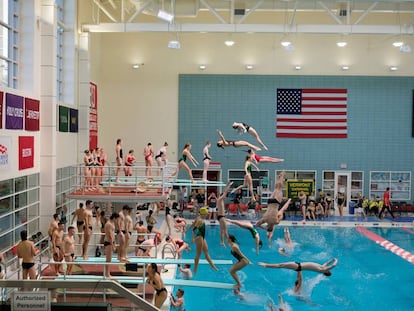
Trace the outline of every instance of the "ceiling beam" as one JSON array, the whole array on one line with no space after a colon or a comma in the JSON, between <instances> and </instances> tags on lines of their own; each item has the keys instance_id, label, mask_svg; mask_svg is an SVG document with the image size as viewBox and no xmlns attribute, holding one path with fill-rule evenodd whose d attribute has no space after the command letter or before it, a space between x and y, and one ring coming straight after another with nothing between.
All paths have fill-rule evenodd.
<instances>
[{"instance_id":1,"label":"ceiling beam","mask_svg":"<svg viewBox=\"0 0 414 311\"><path fill-rule=\"evenodd\" d=\"M100 24L85 24L81 27L83 32L92 32L101 33L110 32L114 33L119 32L161 32L196 33L204 32L211 33L286 33L286 25L282 24L222 24L186 23L182 24L178 23L171 25L167 23L102 23ZM386 34L393 35L397 34L406 35L414 35L413 26L401 28L401 25L344 25L308 24L300 24L291 26L289 33L320 34L336 34L340 33L357 34Z\"/></svg>"}]
</instances>

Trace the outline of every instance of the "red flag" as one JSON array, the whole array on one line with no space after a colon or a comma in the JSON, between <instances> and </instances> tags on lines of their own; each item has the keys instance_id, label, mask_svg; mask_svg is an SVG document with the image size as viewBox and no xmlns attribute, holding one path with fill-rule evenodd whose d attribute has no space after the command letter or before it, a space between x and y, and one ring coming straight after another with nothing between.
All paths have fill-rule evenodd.
<instances>
[{"instance_id":1,"label":"red flag","mask_svg":"<svg viewBox=\"0 0 414 311\"><path fill-rule=\"evenodd\" d=\"M40 102L37 100L32 99L28 98L25 98L25 130L30 131L39 131L40 125Z\"/></svg>"},{"instance_id":2,"label":"red flag","mask_svg":"<svg viewBox=\"0 0 414 311\"><path fill-rule=\"evenodd\" d=\"M34 166L34 137L32 136L19 136L19 170L27 169L29 168L33 168Z\"/></svg>"}]
</instances>

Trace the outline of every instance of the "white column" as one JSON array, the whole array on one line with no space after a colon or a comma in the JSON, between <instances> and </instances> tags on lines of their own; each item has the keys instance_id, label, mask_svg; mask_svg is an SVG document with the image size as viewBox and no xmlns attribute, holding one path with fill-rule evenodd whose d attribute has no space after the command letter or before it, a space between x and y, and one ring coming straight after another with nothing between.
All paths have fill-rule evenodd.
<instances>
[{"instance_id":1,"label":"white column","mask_svg":"<svg viewBox=\"0 0 414 311\"><path fill-rule=\"evenodd\" d=\"M89 43L89 33L81 33L79 36L78 63L78 84L79 96L78 100L79 116L79 121L78 150L81 152L89 147L89 119L90 97L90 66ZM81 160L84 154L80 154L80 158ZM99 84L98 89L99 91Z\"/></svg>"},{"instance_id":2,"label":"white column","mask_svg":"<svg viewBox=\"0 0 414 311\"><path fill-rule=\"evenodd\" d=\"M41 211L40 228L42 232L46 232L49 224L56 209L56 151L57 119L56 115L57 105L57 84L56 80L57 66L57 61L56 57L57 49L57 12L55 4L53 0L41 0L41 7L40 25L41 47L41 59L40 72L41 78L40 89L41 133L40 156L40 163L41 171L40 175L41 197Z\"/></svg>"}]
</instances>

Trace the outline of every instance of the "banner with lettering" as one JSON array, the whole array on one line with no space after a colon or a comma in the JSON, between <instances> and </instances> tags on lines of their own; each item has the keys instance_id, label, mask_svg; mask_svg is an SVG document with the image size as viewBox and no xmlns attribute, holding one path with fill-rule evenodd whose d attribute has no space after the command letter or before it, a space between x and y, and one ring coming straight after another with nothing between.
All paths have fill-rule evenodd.
<instances>
[{"instance_id":1,"label":"banner with lettering","mask_svg":"<svg viewBox=\"0 0 414 311\"><path fill-rule=\"evenodd\" d=\"M78 132L78 110L76 109L70 108L70 122L69 126L70 128L70 132Z\"/></svg>"},{"instance_id":2,"label":"banner with lettering","mask_svg":"<svg viewBox=\"0 0 414 311\"><path fill-rule=\"evenodd\" d=\"M29 99L31 98L25 98L25 130L30 131L39 131L40 125L40 104L39 100Z\"/></svg>"},{"instance_id":3,"label":"banner with lettering","mask_svg":"<svg viewBox=\"0 0 414 311\"><path fill-rule=\"evenodd\" d=\"M3 127L2 121L3 119L3 94L5 93L1 92L0 93L0 129L4 128Z\"/></svg>"},{"instance_id":4,"label":"banner with lettering","mask_svg":"<svg viewBox=\"0 0 414 311\"><path fill-rule=\"evenodd\" d=\"M69 107L59 106L59 131L62 132L68 132L69 126Z\"/></svg>"},{"instance_id":5,"label":"banner with lettering","mask_svg":"<svg viewBox=\"0 0 414 311\"><path fill-rule=\"evenodd\" d=\"M89 120L89 149L93 149L97 148L98 144L98 122L97 101L97 85L94 83L90 82L90 99Z\"/></svg>"},{"instance_id":6,"label":"banner with lettering","mask_svg":"<svg viewBox=\"0 0 414 311\"><path fill-rule=\"evenodd\" d=\"M11 151L12 137L0 136L0 170L5 170L9 169L9 162L11 155Z\"/></svg>"},{"instance_id":7,"label":"banner with lettering","mask_svg":"<svg viewBox=\"0 0 414 311\"><path fill-rule=\"evenodd\" d=\"M22 170L35 167L34 166L34 137L32 136L19 136L19 146L18 150L19 154L19 170Z\"/></svg>"},{"instance_id":8,"label":"banner with lettering","mask_svg":"<svg viewBox=\"0 0 414 311\"><path fill-rule=\"evenodd\" d=\"M12 94L6 93L6 105L5 103L6 111L6 129L23 129L23 122L24 116L23 103L24 99L23 97Z\"/></svg>"},{"instance_id":9,"label":"banner with lettering","mask_svg":"<svg viewBox=\"0 0 414 311\"><path fill-rule=\"evenodd\" d=\"M299 192L303 190L306 195L309 196L313 191L314 193L314 181L312 180L287 180L286 183L286 189L287 189L286 193L286 197L293 199L298 199L299 193Z\"/></svg>"}]
</instances>

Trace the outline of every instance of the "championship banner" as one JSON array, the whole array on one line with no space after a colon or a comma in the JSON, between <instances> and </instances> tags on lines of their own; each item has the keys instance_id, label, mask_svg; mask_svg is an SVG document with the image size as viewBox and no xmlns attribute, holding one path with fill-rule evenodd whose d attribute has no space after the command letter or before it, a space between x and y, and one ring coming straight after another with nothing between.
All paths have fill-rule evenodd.
<instances>
[{"instance_id":1,"label":"championship banner","mask_svg":"<svg viewBox=\"0 0 414 311\"><path fill-rule=\"evenodd\" d=\"M59 106L59 131L62 132L68 132L69 126L69 107Z\"/></svg>"},{"instance_id":2,"label":"championship banner","mask_svg":"<svg viewBox=\"0 0 414 311\"><path fill-rule=\"evenodd\" d=\"M13 138L9 137L0 136L0 170L5 170L9 169L9 160L11 156L11 149L12 139Z\"/></svg>"},{"instance_id":3,"label":"championship banner","mask_svg":"<svg viewBox=\"0 0 414 311\"><path fill-rule=\"evenodd\" d=\"M4 128L3 127L2 121L3 119L3 94L5 93L1 92L0 93L0 129Z\"/></svg>"},{"instance_id":4,"label":"championship banner","mask_svg":"<svg viewBox=\"0 0 414 311\"><path fill-rule=\"evenodd\" d=\"M78 110L76 109L70 108L70 125L69 123L70 132L78 133Z\"/></svg>"},{"instance_id":5,"label":"championship banner","mask_svg":"<svg viewBox=\"0 0 414 311\"><path fill-rule=\"evenodd\" d=\"M32 136L19 136L19 146L18 150L19 154L19 170L27 169L29 168L33 168L34 166L34 137Z\"/></svg>"},{"instance_id":6,"label":"championship banner","mask_svg":"<svg viewBox=\"0 0 414 311\"><path fill-rule=\"evenodd\" d=\"M299 193L303 190L308 197L314 190L314 181L312 180L287 180L286 183L286 197L293 199L298 199Z\"/></svg>"},{"instance_id":7,"label":"championship banner","mask_svg":"<svg viewBox=\"0 0 414 311\"><path fill-rule=\"evenodd\" d=\"M39 100L29 99L31 98L25 98L25 130L28 131L39 131L40 125L40 104Z\"/></svg>"},{"instance_id":8,"label":"championship banner","mask_svg":"<svg viewBox=\"0 0 414 311\"><path fill-rule=\"evenodd\" d=\"M5 103L6 111L6 129L23 129L24 110L23 107L23 97L12 94L6 93L6 105Z\"/></svg>"},{"instance_id":9,"label":"championship banner","mask_svg":"<svg viewBox=\"0 0 414 311\"><path fill-rule=\"evenodd\" d=\"M89 120L89 149L96 149L98 146L98 122L97 101L97 85L94 83L90 82L90 99Z\"/></svg>"}]
</instances>

